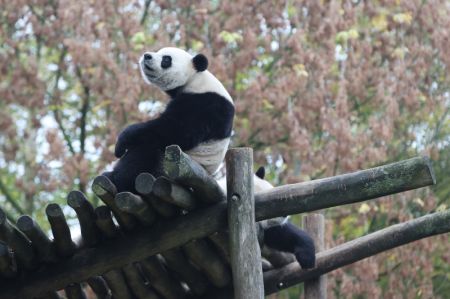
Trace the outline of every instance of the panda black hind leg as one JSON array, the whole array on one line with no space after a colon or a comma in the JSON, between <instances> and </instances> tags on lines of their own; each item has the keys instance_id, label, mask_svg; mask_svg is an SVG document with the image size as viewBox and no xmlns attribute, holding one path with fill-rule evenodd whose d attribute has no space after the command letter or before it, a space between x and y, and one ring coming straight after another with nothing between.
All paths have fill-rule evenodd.
<instances>
[{"instance_id":1,"label":"panda black hind leg","mask_svg":"<svg viewBox=\"0 0 450 299\"><path fill-rule=\"evenodd\" d=\"M293 253L303 269L313 268L315 265L315 248L313 239L304 231L287 221L283 221L283 222L269 227L264 230L264 244L269 247L278 250Z\"/></svg>"}]
</instances>

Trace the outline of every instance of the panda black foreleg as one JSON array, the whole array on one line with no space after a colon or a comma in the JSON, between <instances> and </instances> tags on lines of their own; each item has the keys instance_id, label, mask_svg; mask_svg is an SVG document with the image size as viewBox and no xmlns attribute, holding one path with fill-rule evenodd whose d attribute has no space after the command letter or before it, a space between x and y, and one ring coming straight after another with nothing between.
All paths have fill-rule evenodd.
<instances>
[{"instance_id":1,"label":"panda black foreleg","mask_svg":"<svg viewBox=\"0 0 450 299\"><path fill-rule=\"evenodd\" d=\"M303 269L313 268L315 265L315 248L313 239L304 231L289 222L281 223L281 224L269 227L264 230L264 244L274 249L287 252L293 253Z\"/></svg>"}]
</instances>

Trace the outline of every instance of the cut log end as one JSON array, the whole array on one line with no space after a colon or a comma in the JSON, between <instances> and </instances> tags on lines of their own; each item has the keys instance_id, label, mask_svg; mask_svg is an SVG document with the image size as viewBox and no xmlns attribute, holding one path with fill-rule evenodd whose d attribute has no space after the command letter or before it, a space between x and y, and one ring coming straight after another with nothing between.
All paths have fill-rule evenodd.
<instances>
[{"instance_id":1,"label":"cut log end","mask_svg":"<svg viewBox=\"0 0 450 299\"><path fill-rule=\"evenodd\" d=\"M68 205L74 209L77 209L81 207L85 201L87 201L86 197L85 196L82 192L75 190L69 193L67 197L67 201Z\"/></svg>"},{"instance_id":2,"label":"cut log end","mask_svg":"<svg viewBox=\"0 0 450 299\"><path fill-rule=\"evenodd\" d=\"M30 216L26 215L21 215L17 222L17 226L21 231L26 232L33 230L35 226L35 222L34 221Z\"/></svg>"},{"instance_id":3,"label":"cut log end","mask_svg":"<svg viewBox=\"0 0 450 299\"><path fill-rule=\"evenodd\" d=\"M114 184L105 176L101 175L102 176L97 176L94 180L92 185L92 189L95 194L99 196L105 195L106 193L110 193L114 195L118 192Z\"/></svg>"},{"instance_id":4,"label":"cut log end","mask_svg":"<svg viewBox=\"0 0 450 299\"><path fill-rule=\"evenodd\" d=\"M64 216L63 212L61 208L58 204L52 203L47 206L46 211L47 216L52 217L64 217Z\"/></svg>"},{"instance_id":5,"label":"cut log end","mask_svg":"<svg viewBox=\"0 0 450 299\"><path fill-rule=\"evenodd\" d=\"M152 193L153 185L155 178L152 174L148 173L142 173L137 176L137 177L135 181L135 188L137 192L143 195L148 195Z\"/></svg>"}]
</instances>

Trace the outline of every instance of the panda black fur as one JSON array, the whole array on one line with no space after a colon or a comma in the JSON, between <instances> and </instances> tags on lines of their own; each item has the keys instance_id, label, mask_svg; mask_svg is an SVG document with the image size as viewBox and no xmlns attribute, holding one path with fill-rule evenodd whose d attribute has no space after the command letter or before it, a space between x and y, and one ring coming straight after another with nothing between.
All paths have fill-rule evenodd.
<instances>
[{"instance_id":1,"label":"panda black fur","mask_svg":"<svg viewBox=\"0 0 450 299\"><path fill-rule=\"evenodd\" d=\"M201 54L192 57L189 53L177 48L164 48L156 52L146 52L139 61L140 69L145 81L155 85L167 93L172 98L165 110L158 118L141 123L130 125L119 135L115 150L115 156L121 159L116 164L112 172L106 174L113 182L119 191L134 191L134 181L138 174L145 172L150 172L156 177L162 175L161 163L165 148L170 145L175 144L179 145L182 150L190 155L211 173L217 170L225 155L231 133L234 114L234 107L231 97L221 83L207 70L208 62L207 58ZM203 155L205 148L214 154Z\"/></svg>"},{"instance_id":2,"label":"panda black fur","mask_svg":"<svg viewBox=\"0 0 450 299\"><path fill-rule=\"evenodd\" d=\"M208 64L207 58L201 54L193 56L180 48L163 48L157 52L147 52L141 57L139 64L143 78L147 83L155 85L169 95L171 99L165 110L158 118L141 123L130 125L119 135L115 150L115 155L119 160L111 172L105 173L117 187L118 192L127 191L135 192L134 183L136 177L143 172L148 172L157 177L163 175L161 163L165 148L170 145L176 144L207 170L211 174L215 173L221 165L229 143L234 115L234 106L232 98L218 79L207 70ZM262 222L259 226L264 230L264 243L272 248L293 253L303 268L310 268L314 266L315 260L314 244L311 238L304 232L286 221L278 222ZM255 176L255 190L258 191L258 183L266 187L272 187L268 182Z\"/></svg>"}]
</instances>

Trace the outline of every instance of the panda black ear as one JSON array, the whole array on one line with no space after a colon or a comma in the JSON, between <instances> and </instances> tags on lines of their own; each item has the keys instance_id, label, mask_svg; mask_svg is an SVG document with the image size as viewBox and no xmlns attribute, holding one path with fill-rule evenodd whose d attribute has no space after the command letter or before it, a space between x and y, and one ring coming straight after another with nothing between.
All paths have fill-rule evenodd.
<instances>
[{"instance_id":1,"label":"panda black ear","mask_svg":"<svg viewBox=\"0 0 450 299\"><path fill-rule=\"evenodd\" d=\"M206 70L208 66L208 60L206 56L202 54L197 54L193 59L193 63L194 67L198 72L202 72Z\"/></svg>"}]
</instances>

